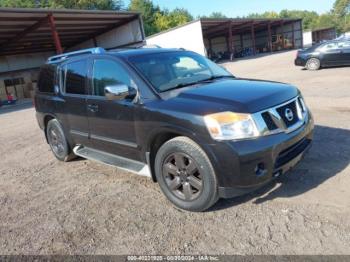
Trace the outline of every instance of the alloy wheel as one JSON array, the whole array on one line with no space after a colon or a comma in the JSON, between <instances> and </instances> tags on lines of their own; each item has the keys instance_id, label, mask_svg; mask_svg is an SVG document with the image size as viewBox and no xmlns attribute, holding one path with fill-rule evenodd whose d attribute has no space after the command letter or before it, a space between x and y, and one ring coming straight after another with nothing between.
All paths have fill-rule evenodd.
<instances>
[{"instance_id":1,"label":"alloy wheel","mask_svg":"<svg viewBox=\"0 0 350 262\"><path fill-rule=\"evenodd\" d=\"M48 139L52 149L56 155L60 156L63 152L64 153L65 148L64 143L64 139L60 131L53 127L52 126L49 130L48 135Z\"/></svg>"},{"instance_id":2,"label":"alloy wheel","mask_svg":"<svg viewBox=\"0 0 350 262\"><path fill-rule=\"evenodd\" d=\"M191 201L197 198L201 193L203 189L203 180L198 165L194 159L188 155L180 152L176 152L169 155L165 160L163 166L163 174L166 184L168 188L174 195L183 200L187 201Z\"/></svg>"}]
</instances>

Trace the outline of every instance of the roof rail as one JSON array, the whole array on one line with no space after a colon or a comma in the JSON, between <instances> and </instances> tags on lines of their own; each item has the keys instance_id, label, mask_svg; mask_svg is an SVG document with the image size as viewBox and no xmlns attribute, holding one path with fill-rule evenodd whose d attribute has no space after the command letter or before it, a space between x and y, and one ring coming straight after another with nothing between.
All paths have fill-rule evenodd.
<instances>
[{"instance_id":1,"label":"roof rail","mask_svg":"<svg viewBox=\"0 0 350 262\"><path fill-rule=\"evenodd\" d=\"M70 57L86 54L98 54L105 53L106 51L105 49L100 47L95 47L97 48L84 49L77 51L70 52L61 54L60 55L52 56L48 58L48 63L53 63L58 62L62 60L64 60Z\"/></svg>"}]
</instances>

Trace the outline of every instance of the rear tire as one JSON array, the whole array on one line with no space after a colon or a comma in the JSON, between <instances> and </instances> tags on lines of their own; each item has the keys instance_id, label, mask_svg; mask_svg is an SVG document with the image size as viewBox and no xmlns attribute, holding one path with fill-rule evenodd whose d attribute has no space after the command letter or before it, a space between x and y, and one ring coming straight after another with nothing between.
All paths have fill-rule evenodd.
<instances>
[{"instance_id":1,"label":"rear tire","mask_svg":"<svg viewBox=\"0 0 350 262\"><path fill-rule=\"evenodd\" d=\"M306 67L308 70L315 71L320 69L321 65L320 60L316 58L312 58L308 59L308 60L306 64Z\"/></svg>"},{"instance_id":2,"label":"rear tire","mask_svg":"<svg viewBox=\"0 0 350 262\"><path fill-rule=\"evenodd\" d=\"M161 189L168 199L176 206L185 210L198 212L206 210L214 204L218 199L218 189L216 176L210 161L208 157L198 144L186 137L177 137L168 141L161 146L157 153L155 161L155 171L157 179Z\"/></svg>"},{"instance_id":3,"label":"rear tire","mask_svg":"<svg viewBox=\"0 0 350 262\"><path fill-rule=\"evenodd\" d=\"M46 129L46 134L48 142L52 151L54 155L58 160L66 162L71 160L76 157L70 148L64 133L63 129L57 119L53 119L48 122Z\"/></svg>"}]
</instances>

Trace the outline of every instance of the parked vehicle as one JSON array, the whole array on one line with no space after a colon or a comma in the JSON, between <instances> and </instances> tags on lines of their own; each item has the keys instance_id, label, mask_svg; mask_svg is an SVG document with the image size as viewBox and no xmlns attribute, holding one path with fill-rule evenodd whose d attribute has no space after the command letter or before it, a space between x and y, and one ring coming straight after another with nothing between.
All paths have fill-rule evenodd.
<instances>
[{"instance_id":1,"label":"parked vehicle","mask_svg":"<svg viewBox=\"0 0 350 262\"><path fill-rule=\"evenodd\" d=\"M329 41L318 44L306 49L300 50L298 52L295 61L295 66L302 66L310 70L317 70L323 67L342 66L350 65L350 41L344 40L338 41Z\"/></svg>"},{"instance_id":2,"label":"parked vehicle","mask_svg":"<svg viewBox=\"0 0 350 262\"><path fill-rule=\"evenodd\" d=\"M46 65L42 67L35 96L35 104L37 120L56 158L65 162L77 156L107 163L138 174L151 176L154 182L158 182L162 191L173 204L180 208L193 211L203 211L212 206L220 197L225 198L237 196L254 190L287 172L301 159L311 144L313 133L313 118L298 89L287 84L236 78L227 71L209 60L193 52L173 49L139 49L110 52L97 48L51 57Z\"/></svg>"}]
</instances>

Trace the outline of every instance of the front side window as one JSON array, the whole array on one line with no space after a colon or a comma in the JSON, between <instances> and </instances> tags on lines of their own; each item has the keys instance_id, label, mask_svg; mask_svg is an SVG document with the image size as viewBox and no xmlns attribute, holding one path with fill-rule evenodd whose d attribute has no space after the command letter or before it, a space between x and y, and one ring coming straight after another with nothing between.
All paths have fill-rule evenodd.
<instances>
[{"instance_id":1,"label":"front side window","mask_svg":"<svg viewBox=\"0 0 350 262\"><path fill-rule=\"evenodd\" d=\"M63 73L65 77L63 77L63 84L65 92L65 93L72 94L86 94L85 82L87 73L87 62L84 60L81 61L73 62L65 65L63 69Z\"/></svg>"},{"instance_id":2,"label":"front side window","mask_svg":"<svg viewBox=\"0 0 350 262\"><path fill-rule=\"evenodd\" d=\"M326 44L323 46L322 47L323 50L326 51L337 49L338 49L338 44L336 43L330 43Z\"/></svg>"},{"instance_id":3,"label":"front side window","mask_svg":"<svg viewBox=\"0 0 350 262\"><path fill-rule=\"evenodd\" d=\"M104 96L105 94L104 90L106 86L110 86L122 84L129 86L133 86L132 81L127 71L118 63L114 61L110 60L103 59L95 60L93 70L93 95L100 96Z\"/></svg>"},{"instance_id":4,"label":"front side window","mask_svg":"<svg viewBox=\"0 0 350 262\"><path fill-rule=\"evenodd\" d=\"M204 57L192 52L181 51L175 51L173 52L164 52L156 54L142 55L129 58L129 60L138 70L153 86L157 91L162 92L177 88L179 88L200 82L215 77L233 77L229 72Z\"/></svg>"}]
</instances>

